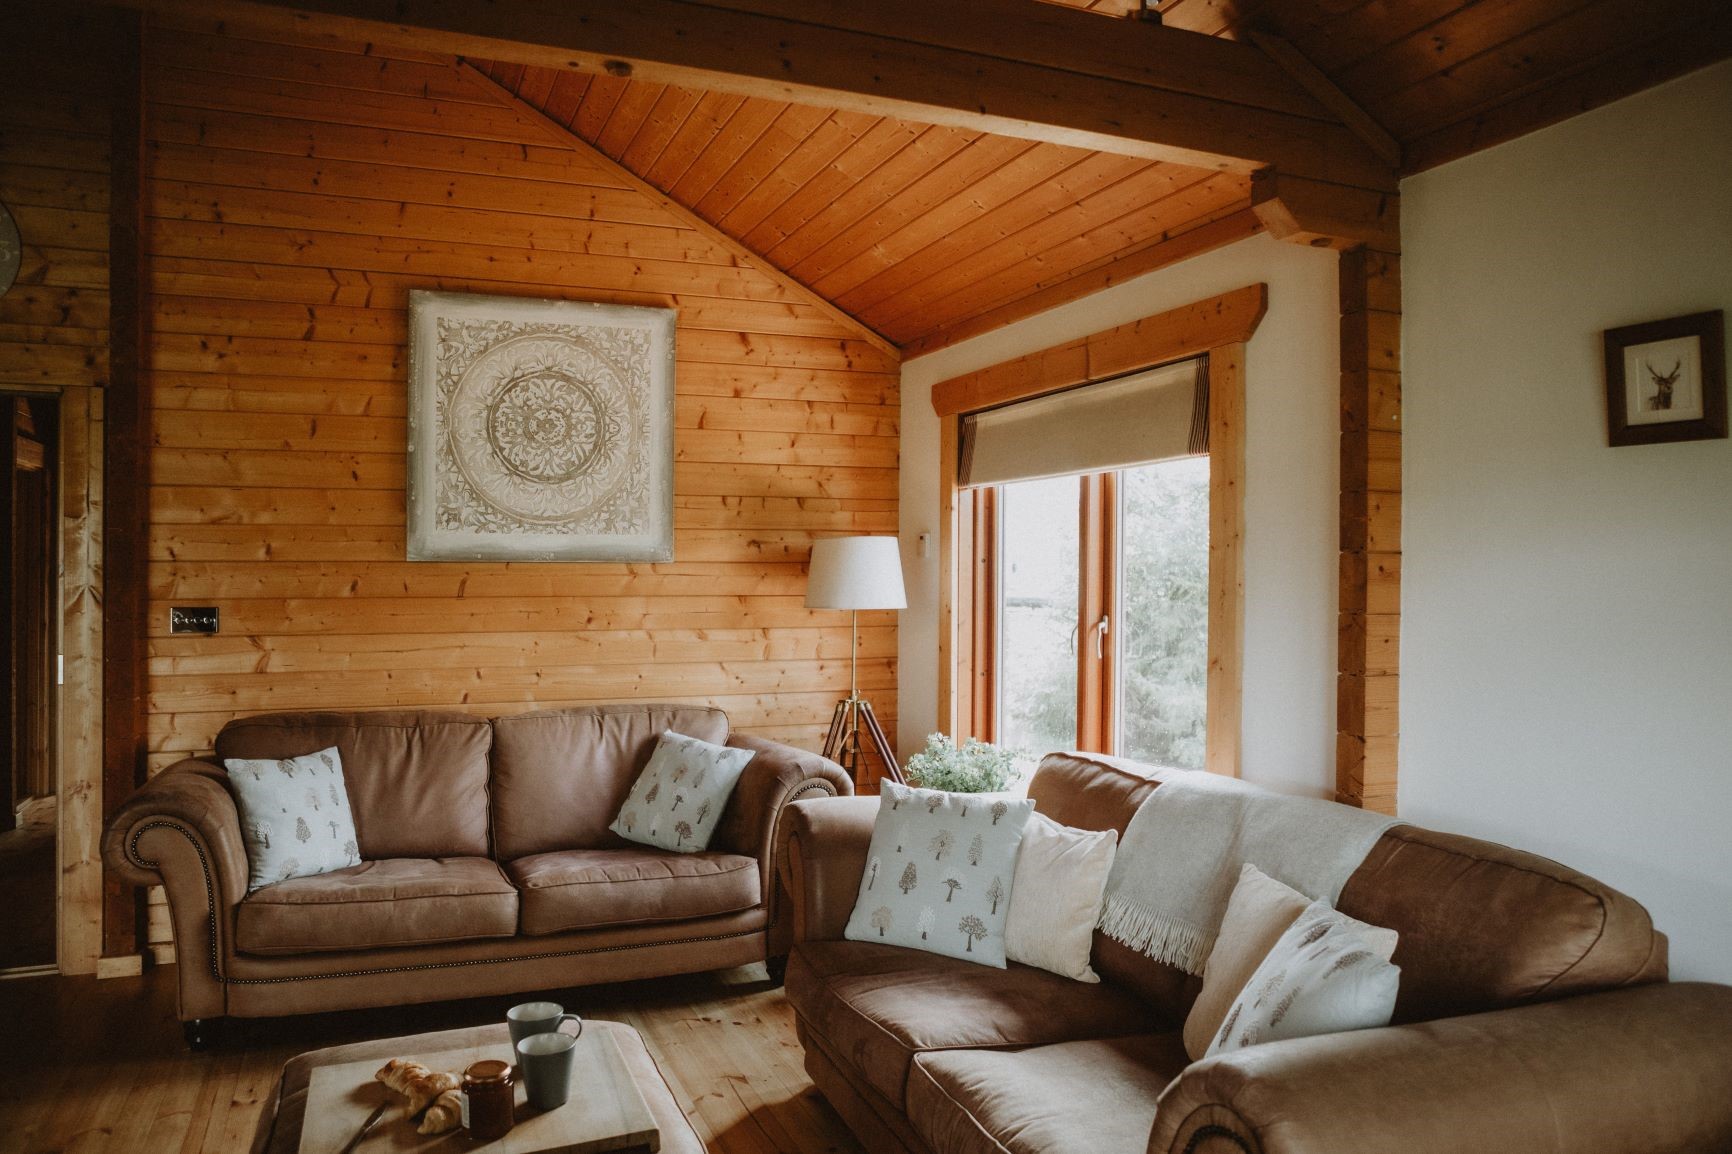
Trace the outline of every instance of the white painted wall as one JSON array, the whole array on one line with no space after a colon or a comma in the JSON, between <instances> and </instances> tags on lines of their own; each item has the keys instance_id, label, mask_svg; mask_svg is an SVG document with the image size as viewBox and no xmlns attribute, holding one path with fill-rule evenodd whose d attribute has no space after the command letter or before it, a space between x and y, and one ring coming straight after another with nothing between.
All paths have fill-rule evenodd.
<instances>
[{"instance_id":1,"label":"white painted wall","mask_svg":"<svg viewBox=\"0 0 1732 1154\"><path fill-rule=\"evenodd\" d=\"M1338 302L1336 256L1259 236L1138 278L982 336L903 364L900 521L909 604L900 621L898 748L906 757L936 728L938 548L938 423L930 403L930 386L949 377L1260 281L1269 284L1269 312L1247 351L1246 593L1243 767L1246 778L1283 791L1320 796L1334 793L1339 395ZM918 557L917 537L931 533L929 556Z\"/></svg>"},{"instance_id":2,"label":"white painted wall","mask_svg":"<svg viewBox=\"0 0 1732 1154\"><path fill-rule=\"evenodd\" d=\"M1607 448L1599 333L1609 327L1732 305L1732 62L1413 178L1404 183L1404 565L1399 812L1414 822L1502 841L1557 858L1639 898L1671 937L1674 976L1732 981L1732 441Z\"/></svg>"}]
</instances>

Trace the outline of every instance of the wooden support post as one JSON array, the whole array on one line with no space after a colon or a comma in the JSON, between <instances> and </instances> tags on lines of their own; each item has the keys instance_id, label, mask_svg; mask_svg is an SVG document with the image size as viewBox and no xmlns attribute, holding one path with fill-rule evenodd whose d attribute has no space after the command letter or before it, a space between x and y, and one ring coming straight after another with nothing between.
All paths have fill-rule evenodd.
<instances>
[{"instance_id":1,"label":"wooden support post","mask_svg":"<svg viewBox=\"0 0 1732 1154\"><path fill-rule=\"evenodd\" d=\"M1382 812L1395 813L1397 794L1401 451L1400 414L1400 282L1398 253L1362 247L1346 251L1340 259L1341 349L1341 472L1337 800Z\"/></svg>"},{"instance_id":2,"label":"wooden support post","mask_svg":"<svg viewBox=\"0 0 1732 1154\"><path fill-rule=\"evenodd\" d=\"M1246 460L1244 434L1246 345L1236 343L1213 349L1209 355L1210 490L1209 587L1205 769L1236 778L1241 772L1244 603L1244 484Z\"/></svg>"},{"instance_id":3,"label":"wooden support post","mask_svg":"<svg viewBox=\"0 0 1732 1154\"><path fill-rule=\"evenodd\" d=\"M106 501L103 536L104 675L103 814L105 822L143 780L146 768L146 664L148 621L148 454L149 398L143 375L145 332L143 245L143 118L142 19L137 13L118 13L113 78L110 238L110 373L104 405L105 434L103 450ZM112 958L138 954L143 936L143 895L104 869L103 955Z\"/></svg>"}]
</instances>

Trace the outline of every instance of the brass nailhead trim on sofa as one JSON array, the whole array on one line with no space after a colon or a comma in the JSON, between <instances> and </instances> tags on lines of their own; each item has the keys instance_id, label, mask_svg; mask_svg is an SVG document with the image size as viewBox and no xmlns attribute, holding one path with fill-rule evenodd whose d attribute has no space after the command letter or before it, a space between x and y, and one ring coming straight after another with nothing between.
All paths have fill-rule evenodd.
<instances>
[{"instance_id":1,"label":"brass nailhead trim on sofa","mask_svg":"<svg viewBox=\"0 0 1732 1154\"><path fill-rule=\"evenodd\" d=\"M1211 1138L1224 1138L1232 1142L1234 1146L1247 1154L1251 1154L1250 1148L1246 1146L1238 1134L1224 1127L1207 1123L1193 1133L1184 1148L1184 1154L1194 1154L1204 1140Z\"/></svg>"}]
</instances>

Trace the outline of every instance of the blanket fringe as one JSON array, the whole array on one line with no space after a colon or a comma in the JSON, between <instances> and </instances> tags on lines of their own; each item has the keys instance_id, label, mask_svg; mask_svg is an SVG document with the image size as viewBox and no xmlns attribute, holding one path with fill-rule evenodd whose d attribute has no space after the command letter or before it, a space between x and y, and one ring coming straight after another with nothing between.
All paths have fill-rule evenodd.
<instances>
[{"instance_id":1,"label":"blanket fringe","mask_svg":"<svg viewBox=\"0 0 1732 1154\"><path fill-rule=\"evenodd\" d=\"M1112 939L1159 962L1174 966L1189 974L1200 975L1217 936L1123 898L1113 898L1106 903L1097 927Z\"/></svg>"}]
</instances>

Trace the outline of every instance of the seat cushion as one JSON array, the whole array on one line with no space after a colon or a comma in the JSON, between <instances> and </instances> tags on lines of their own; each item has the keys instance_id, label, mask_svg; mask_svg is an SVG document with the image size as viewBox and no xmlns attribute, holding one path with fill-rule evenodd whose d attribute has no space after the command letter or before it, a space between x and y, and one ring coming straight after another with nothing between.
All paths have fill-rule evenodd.
<instances>
[{"instance_id":1,"label":"seat cushion","mask_svg":"<svg viewBox=\"0 0 1732 1154\"><path fill-rule=\"evenodd\" d=\"M675 921L730 913L754 907L763 900L758 862L748 856L711 852L686 854L631 845L620 849L570 850L529 856L509 863L506 869L521 891L523 933L535 935L585 928Z\"/></svg>"},{"instance_id":2,"label":"seat cushion","mask_svg":"<svg viewBox=\"0 0 1732 1154\"><path fill-rule=\"evenodd\" d=\"M608 828L654 750L661 734L668 730L715 744L726 743L729 732L727 716L721 709L678 705L607 705L538 712L495 718L490 792L496 855L502 862L567 849L609 848L627 844Z\"/></svg>"},{"instance_id":3,"label":"seat cushion","mask_svg":"<svg viewBox=\"0 0 1732 1154\"><path fill-rule=\"evenodd\" d=\"M235 942L240 951L258 955L367 949L514 936L518 920L518 894L496 863L484 858L381 859L327 874L282 882L253 892L238 907Z\"/></svg>"},{"instance_id":4,"label":"seat cushion","mask_svg":"<svg viewBox=\"0 0 1732 1154\"><path fill-rule=\"evenodd\" d=\"M1150 1009L1132 996L1110 985L1078 983L1050 972L1013 963L1004 971L905 948L852 941L803 942L793 950L786 978L786 995L808 1029L825 1038L831 1052L854 1065L859 1076L896 1107L905 1109L905 1089L914 1055L925 1050L1025 1046L1153 1032L1158 1028Z\"/></svg>"},{"instance_id":5,"label":"seat cushion","mask_svg":"<svg viewBox=\"0 0 1732 1154\"><path fill-rule=\"evenodd\" d=\"M215 739L217 760L294 758L334 747L338 748L362 860L489 856L488 783L492 729L488 719L437 711L278 713L238 719L226 724Z\"/></svg>"},{"instance_id":6,"label":"seat cushion","mask_svg":"<svg viewBox=\"0 0 1732 1154\"><path fill-rule=\"evenodd\" d=\"M1013 1052L978 1050L929 1052L917 1056L908 1089L908 1113L913 1127L932 1149L957 1154L1145 1154L1160 1093L1189 1063L1178 1032L1159 1034L1072 1042Z\"/></svg>"}]
</instances>

